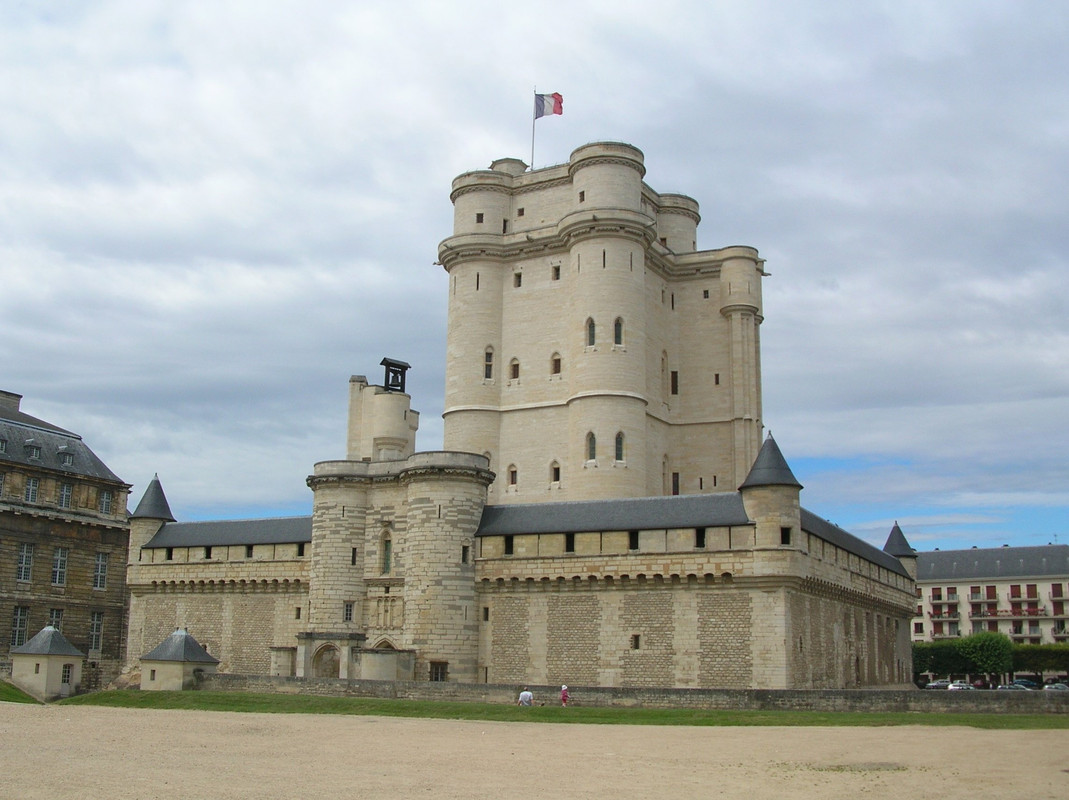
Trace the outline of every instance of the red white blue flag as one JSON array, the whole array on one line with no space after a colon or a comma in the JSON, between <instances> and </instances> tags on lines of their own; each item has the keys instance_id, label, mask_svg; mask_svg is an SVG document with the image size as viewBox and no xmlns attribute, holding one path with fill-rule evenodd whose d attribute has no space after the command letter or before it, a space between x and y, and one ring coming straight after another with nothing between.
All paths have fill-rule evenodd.
<instances>
[{"instance_id":1,"label":"red white blue flag","mask_svg":"<svg viewBox=\"0 0 1069 800\"><path fill-rule=\"evenodd\" d=\"M549 115L561 115L563 112L563 99L561 93L554 93L552 94L535 94L534 119Z\"/></svg>"}]
</instances>

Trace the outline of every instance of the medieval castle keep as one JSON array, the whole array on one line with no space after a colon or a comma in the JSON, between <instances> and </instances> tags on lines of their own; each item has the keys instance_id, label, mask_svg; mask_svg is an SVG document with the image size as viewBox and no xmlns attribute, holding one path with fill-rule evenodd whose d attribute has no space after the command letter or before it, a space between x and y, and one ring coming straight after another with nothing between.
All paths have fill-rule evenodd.
<instances>
[{"instance_id":1,"label":"medieval castle keep","mask_svg":"<svg viewBox=\"0 0 1069 800\"><path fill-rule=\"evenodd\" d=\"M176 523L158 480L152 481L132 516L127 581L130 597L128 655L133 662L181 626L220 659L220 671L282 675L504 683L751 688L809 688L905 685L911 678L909 622L914 611L915 556L903 539L878 550L799 506L800 486L772 438L762 439L759 349L763 260L748 246L696 251L697 203L686 196L657 194L644 181L643 154L629 144L595 143L576 149L567 164L531 171L517 159L503 159L453 181L454 234L439 246L439 260L450 276L444 452L415 452L418 417L405 390L406 363L384 358L382 386L351 378L346 460L318 462L307 481L314 494L312 518Z\"/></svg>"}]
</instances>

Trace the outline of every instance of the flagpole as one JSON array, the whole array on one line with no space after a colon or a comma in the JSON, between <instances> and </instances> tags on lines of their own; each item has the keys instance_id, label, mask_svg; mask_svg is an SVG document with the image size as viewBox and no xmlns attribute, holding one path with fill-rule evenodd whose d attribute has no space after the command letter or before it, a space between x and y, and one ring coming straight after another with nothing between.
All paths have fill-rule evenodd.
<instances>
[{"instance_id":1,"label":"flagpole","mask_svg":"<svg viewBox=\"0 0 1069 800\"><path fill-rule=\"evenodd\" d=\"M535 85L533 92L532 119L531 151L531 157L529 169L533 171L534 165L535 129L536 118L535 113L537 102L537 88Z\"/></svg>"}]
</instances>

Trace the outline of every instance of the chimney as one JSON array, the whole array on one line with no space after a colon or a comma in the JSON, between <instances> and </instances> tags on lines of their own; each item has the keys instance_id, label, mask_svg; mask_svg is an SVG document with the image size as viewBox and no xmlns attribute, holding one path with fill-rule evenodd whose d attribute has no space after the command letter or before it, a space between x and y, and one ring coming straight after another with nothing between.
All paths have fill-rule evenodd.
<instances>
[{"instance_id":1,"label":"chimney","mask_svg":"<svg viewBox=\"0 0 1069 800\"><path fill-rule=\"evenodd\" d=\"M15 412L19 412L22 395L0 390L0 411Z\"/></svg>"}]
</instances>

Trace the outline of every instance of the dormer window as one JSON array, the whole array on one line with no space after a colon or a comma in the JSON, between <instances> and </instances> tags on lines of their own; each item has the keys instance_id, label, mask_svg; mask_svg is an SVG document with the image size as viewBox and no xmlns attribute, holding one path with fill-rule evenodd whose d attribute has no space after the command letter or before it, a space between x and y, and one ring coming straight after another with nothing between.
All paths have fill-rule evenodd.
<instances>
[{"instance_id":1,"label":"dormer window","mask_svg":"<svg viewBox=\"0 0 1069 800\"><path fill-rule=\"evenodd\" d=\"M7 439L0 439L0 453L7 453Z\"/></svg>"},{"instance_id":2,"label":"dormer window","mask_svg":"<svg viewBox=\"0 0 1069 800\"><path fill-rule=\"evenodd\" d=\"M63 466L73 466L74 457L72 453L67 452L63 452L61 455L61 461Z\"/></svg>"},{"instance_id":3,"label":"dormer window","mask_svg":"<svg viewBox=\"0 0 1069 800\"><path fill-rule=\"evenodd\" d=\"M41 455L41 450L40 446L35 445L31 444L26 444L26 453L28 458L33 459L40 459Z\"/></svg>"}]
</instances>

